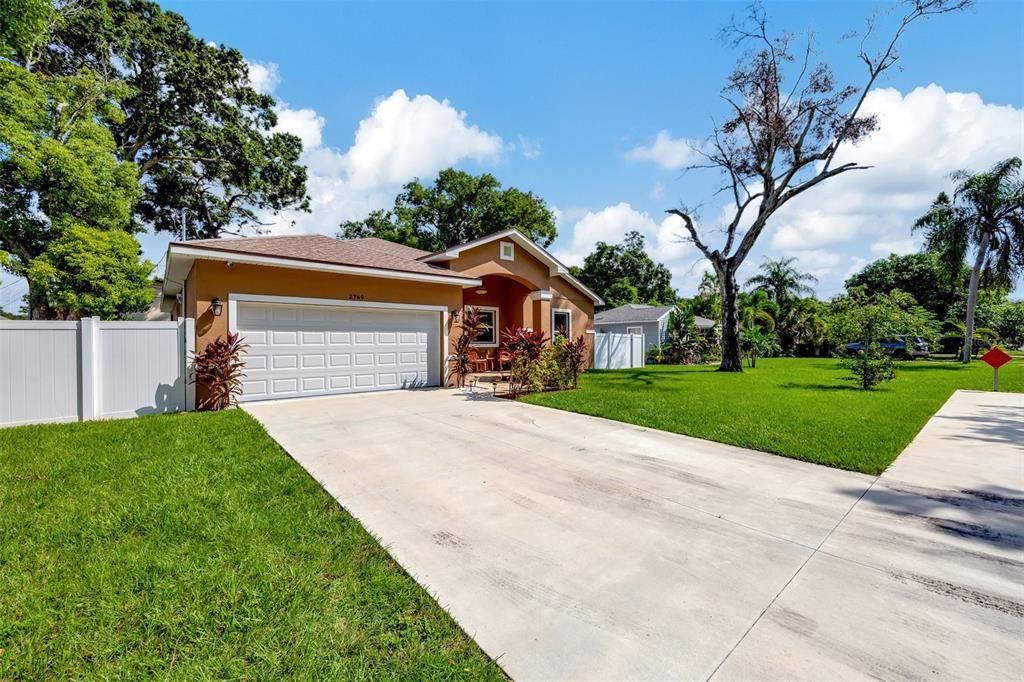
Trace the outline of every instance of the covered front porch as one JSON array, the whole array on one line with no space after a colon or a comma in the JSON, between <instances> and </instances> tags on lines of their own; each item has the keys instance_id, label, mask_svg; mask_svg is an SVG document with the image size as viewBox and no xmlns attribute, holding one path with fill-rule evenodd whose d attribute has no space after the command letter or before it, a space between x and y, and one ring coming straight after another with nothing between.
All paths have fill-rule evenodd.
<instances>
[{"instance_id":1,"label":"covered front porch","mask_svg":"<svg viewBox=\"0 0 1024 682\"><path fill-rule=\"evenodd\" d=\"M508 368L500 350L502 332L507 329L519 327L542 331L549 340L556 331L563 333L572 328L570 310L561 310L552 308L552 292L538 287L527 280L509 275L484 275L480 286L464 289L463 294L463 309L476 308L485 318L485 328L472 347L476 374L487 373L500 373Z\"/></svg>"}]
</instances>

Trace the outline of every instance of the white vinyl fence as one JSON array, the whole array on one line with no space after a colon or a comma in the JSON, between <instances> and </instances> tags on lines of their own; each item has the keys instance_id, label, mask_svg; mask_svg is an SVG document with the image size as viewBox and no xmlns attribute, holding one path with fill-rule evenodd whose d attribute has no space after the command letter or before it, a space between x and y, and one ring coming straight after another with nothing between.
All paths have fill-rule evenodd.
<instances>
[{"instance_id":1,"label":"white vinyl fence","mask_svg":"<svg viewBox=\"0 0 1024 682\"><path fill-rule=\"evenodd\" d=\"M606 333L595 333L594 356L594 369L618 369L639 368L645 365L644 334Z\"/></svg>"},{"instance_id":2,"label":"white vinyl fence","mask_svg":"<svg viewBox=\"0 0 1024 682\"><path fill-rule=\"evenodd\" d=\"M188 383L187 362L194 345L194 320L105 322L93 317L78 321L0 321L0 426L122 417L186 410L194 408L194 387Z\"/></svg>"}]
</instances>

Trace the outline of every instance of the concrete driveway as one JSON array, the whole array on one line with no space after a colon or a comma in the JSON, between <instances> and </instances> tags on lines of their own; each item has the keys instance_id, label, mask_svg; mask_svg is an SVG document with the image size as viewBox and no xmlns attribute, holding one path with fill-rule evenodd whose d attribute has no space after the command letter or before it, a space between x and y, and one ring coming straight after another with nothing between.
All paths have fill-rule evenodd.
<instances>
[{"instance_id":1,"label":"concrete driveway","mask_svg":"<svg viewBox=\"0 0 1024 682\"><path fill-rule=\"evenodd\" d=\"M246 405L288 452L334 495L515 679L973 678L1006 680L1022 670L1024 459L1019 430L1024 398L958 393L947 422L930 425L882 479L591 417L439 389ZM966 427L981 409L990 423L978 432Z\"/></svg>"}]
</instances>

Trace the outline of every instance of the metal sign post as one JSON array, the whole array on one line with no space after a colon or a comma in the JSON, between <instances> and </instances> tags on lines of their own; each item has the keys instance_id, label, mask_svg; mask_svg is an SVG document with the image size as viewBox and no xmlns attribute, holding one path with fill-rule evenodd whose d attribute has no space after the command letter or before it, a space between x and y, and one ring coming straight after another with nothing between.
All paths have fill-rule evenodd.
<instances>
[{"instance_id":1,"label":"metal sign post","mask_svg":"<svg viewBox=\"0 0 1024 682\"><path fill-rule=\"evenodd\" d=\"M1012 357L998 347L994 347L980 357L981 360L993 367L993 390L998 392L998 374L999 368L1012 360Z\"/></svg>"}]
</instances>

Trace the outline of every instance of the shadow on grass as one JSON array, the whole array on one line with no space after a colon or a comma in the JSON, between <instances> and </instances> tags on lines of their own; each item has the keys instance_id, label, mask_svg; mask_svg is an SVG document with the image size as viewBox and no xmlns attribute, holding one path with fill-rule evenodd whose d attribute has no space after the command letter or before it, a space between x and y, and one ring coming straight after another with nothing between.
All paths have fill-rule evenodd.
<instances>
[{"instance_id":1,"label":"shadow on grass","mask_svg":"<svg viewBox=\"0 0 1024 682\"><path fill-rule=\"evenodd\" d=\"M958 362L944 361L903 361L897 364L897 371L921 372L934 371L962 371L968 367Z\"/></svg>"},{"instance_id":2,"label":"shadow on grass","mask_svg":"<svg viewBox=\"0 0 1024 682\"><path fill-rule=\"evenodd\" d=\"M795 381L788 381L783 384L778 384L779 388L801 388L809 390L822 391L856 391L863 390L858 386L851 384L802 384ZM876 390L886 390L877 388Z\"/></svg>"},{"instance_id":3,"label":"shadow on grass","mask_svg":"<svg viewBox=\"0 0 1024 682\"><path fill-rule=\"evenodd\" d=\"M639 381L647 385L653 385L656 379L664 379L666 372L634 371L621 371L613 375L613 382L625 384Z\"/></svg>"},{"instance_id":4,"label":"shadow on grass","mask_svg":"<svg viewBox=\"0 0 1024 682\"><path fill-rule=\"evenodd\" d=\"M724 375L734 375L738 373L719 372L715 366L705 366L683 365L676 366L654 365L660 369L654 370L645 369L623 370L607 370L596 372L602 376L601 383L605 385L619 384L625 386L638 381L648 385L652 384L658 381L665 384L666 388L675 389L679 386L675 382L692 377L716 373Z\"/></svg>"}]
</instances>

